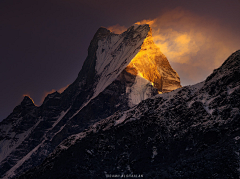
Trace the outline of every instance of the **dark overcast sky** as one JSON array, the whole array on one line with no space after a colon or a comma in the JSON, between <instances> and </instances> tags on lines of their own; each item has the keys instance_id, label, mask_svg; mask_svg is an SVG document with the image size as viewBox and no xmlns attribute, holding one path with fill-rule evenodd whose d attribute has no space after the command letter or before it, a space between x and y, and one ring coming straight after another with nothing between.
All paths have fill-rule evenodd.
<instances>
[{"instance_id":1,"label":"dark overcast sky","mask_svg":"<svg viewBox=\"0 0 240 179\"><path fill-rule=\"evenodd\" d=\"M5 118L12 112L13 108L21 102L24 94L30 95L37 105L40 105L44 95L54 89L58 90L73 82L77 76L86 57L88 46L95 32L100 26L109 27L118 24L121 26L128 27L134 23L146 19L157 19L158 23L155 23L155 29L158 29L157 24L165 33L170 29L174 29L175 34L189 42L194 42L194 49L189 47L187 51L194 51L195 56L186 52L183 52L193 61L185 60L186 64L178 61L182 59L176 56L177 52L173 54L168 51L170 63L179 74L184 85L196 83L198 79L202 80L209 75L216 65L208 68L201 67L197 68L197 63L200 57L204 59L204 53L196 55L198 51L206 51L206 57L211 53L211 48L202 50L206 43L211 42L211 46L217 45L215 51L218 55L218 51L225 52L222 58L240 48L240 0L203 0L199 1L187 0L123 0L119 1L111 0L23 0L0 0L0 78L1 82L0 101L0 121ZM175 22L173 17L182 12L181 21ZM188 73L189 69L195 69L194 78L190 78ZM185 33L186 29L191 29L191 32ZM194 63L194 57L199 58ZM169 21L174 23L169 25ZM193 39L197 36L198 40Z\"/></svg>"}]
</instances>

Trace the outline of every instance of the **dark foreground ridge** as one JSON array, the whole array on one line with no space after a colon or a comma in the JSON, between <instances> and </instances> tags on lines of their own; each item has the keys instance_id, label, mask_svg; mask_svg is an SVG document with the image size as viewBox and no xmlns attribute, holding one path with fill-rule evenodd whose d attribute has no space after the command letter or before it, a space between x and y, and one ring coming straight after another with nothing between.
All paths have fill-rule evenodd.
<instances>
[{"instance_id":1,"label":"dark foreground ridge","mask_svg":"<svg viewBox=\"0 0 240 179\"><path fill-rule=\"evenodd\" d=\"M72 136L65 140L56 148L52 154L48 156L41 165L32 169L21 176L19 178L95 178L104 178L108 175L135 174L142 174L144 178L180 178L184 179L189 178L239 178L240 144L240 51L236 51L223 64L220 68L216 69L206 80L198 84L181 88L169 93L161 94L141 102L140 104L125 112L118 112L107 118L95 124L83 132Z\"/></svg>"}]
</instances>

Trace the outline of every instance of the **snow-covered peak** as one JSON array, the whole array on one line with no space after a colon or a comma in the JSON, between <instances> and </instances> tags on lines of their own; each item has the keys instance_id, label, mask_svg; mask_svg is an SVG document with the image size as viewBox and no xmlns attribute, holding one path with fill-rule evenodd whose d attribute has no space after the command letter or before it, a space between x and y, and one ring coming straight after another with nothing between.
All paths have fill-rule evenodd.
<instances>
[{"instance_id":1,"label":"snow-covered peak","mask_svg":"<svg viewBox=\"0 0 240 179\"><path fill-rule=\"evenodd\" d=\"M94 96L96 96L115 80L118 76L126 67L131 61L134 57L139 51L144 40L147 36L150 29L149 25L140 25L136 28L130 27L127 31L119 35L110 33L105 39L99 40L98 44L98 48L96 54L97 59L95 69L99 78L98 82L96 87Z\"/></svg>"},{"instance_id":2,"label":"snow-covered peak","mask_svg":"<svg viewBox=\"0 0 240 179\"><path fill-rule=\"evenodd\" d=\"M116 79L123 70L127 68L128 73L137 72L133 75L137 75L151 82L153 86L159 90L159 92L168 92L181 87L180 83L180 79L177 73L173 70L168 61L166 57L162 54L160 50L153 41L151 29L148 24L140 25L135 24L129 28L121 34L115 34L111 33L103 39L98 41L98 48L96 54L97 57L95 69L98 76L99 80L96 87L94 96L96 96L101 92Z\"/></svg>"},{"instance_id":3,"label":"snow-covered peak","mask_svg":"<svg viewBox=\"0 0 240 179\"><path fill-rule=\"evenodd\" d=\"M176 89L181 87L180 83L180 79L176 71L172 69L165 55L161 52L159 47L154 43L151 28L146 38L143 43L139 52L132 60L130 64L127 66L127 70L131 73L136 73L151 82L152 84L160 93L169 92Z\"/></svg>"},{"instance_id":4,"label":"snow-covered peak","mask_svg":"<svg viewBox=\"0 0 240 179\"><path fill-rule=\"evenodd\" d=\"M97 57L96 66L95 68L98 74L100 74L105 71L106 71L106 67L110 65L110 68L107 68L107 71L116 70L113 68L119 67L122 63L126 61L123 57L134 53L136 55L139 50L138 48L142 45L143 41L146 37L147 36L150 29L148 25L137 25L137 27L132 28L132 26L125 32L121 34L115 34L111 33L105 38L101 40L99 40L98 44ZM129 59L129 64L131 60L132 59ZM120 56L121 57L116 57L116 56Z\"/></svg>"}]
</instances>

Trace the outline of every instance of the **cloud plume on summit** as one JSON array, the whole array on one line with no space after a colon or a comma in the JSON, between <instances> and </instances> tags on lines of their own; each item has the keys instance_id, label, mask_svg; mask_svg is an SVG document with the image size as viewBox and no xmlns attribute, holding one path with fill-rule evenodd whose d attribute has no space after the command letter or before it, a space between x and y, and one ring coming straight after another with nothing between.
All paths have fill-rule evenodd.
<instances>
[{"instance_id":1,"label":"cloud plume on summit","mask_svg":"<svg viewBox=\"0 0 240 179\"><path fill-rule=\"evenodd\" d=\"M175 10L166 11L154 19L146 19L138 22L135 24L149 24L152 29L154 42L159 46L163 54L165 54L173 67L178 73L181 79L182 84L185 85L193 84L203 80L211 73L213 69L218 68L226 58L234 51L231 49L237 50L240 48L238 39L240 39L240 35L237 33L233 34L231 27L226 26L215 19L204 16L200 16L180 8L173 9ZM118 31L119 32L124 31L124 27L119 25L109 27L114 32ZM118 29L117 27L122 27Z\"/></svg>"}]
</instances>

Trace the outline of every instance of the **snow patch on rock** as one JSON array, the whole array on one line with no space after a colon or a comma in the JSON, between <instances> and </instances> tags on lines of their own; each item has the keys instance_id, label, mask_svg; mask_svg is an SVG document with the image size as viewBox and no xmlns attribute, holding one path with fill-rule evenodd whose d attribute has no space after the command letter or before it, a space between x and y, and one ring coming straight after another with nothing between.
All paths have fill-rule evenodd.
<instances>
[{"instance_id":1,"label":"snow patch on rock","mask_svg":"<svg viewBox=\"0 0 240 179\"><path fill-rule=\"evenodd\" d=\"M129 99L129 106L132 107L140 103L141 101L146 99L152 96L151 94L152 90L151 91L152 87L151 82L137 75L134 83L133 86L129 87L126 88L126 92L127 94L129 93L128 97Z\"/></svg>"},{"instance_id":2,"label":"snow patch on rock","mask_svg":"<svg viewBox=\"0 0 240 179\"><path fill-rule=\"evenodd\" d=\"M125 121L127 114L125 112L122 116L122 117L115 121L115 125L114 126L118 125Z\"/></svg>"}]
</instances>

